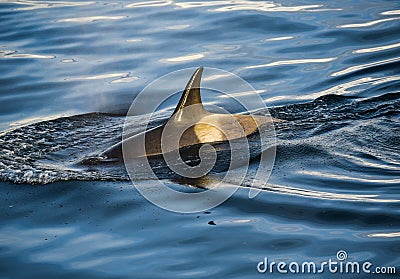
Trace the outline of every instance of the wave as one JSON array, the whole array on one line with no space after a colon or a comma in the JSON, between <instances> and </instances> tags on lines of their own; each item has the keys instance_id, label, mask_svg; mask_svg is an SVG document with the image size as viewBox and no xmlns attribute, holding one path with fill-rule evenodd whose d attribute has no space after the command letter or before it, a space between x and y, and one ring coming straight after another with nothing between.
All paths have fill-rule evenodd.
<instances>
[{"instance_id":1,"label":"wave","mask_svg":"<svg viewBox=\"0 0 400 279\"><path fill-rule=\"evenodd\" d=\"M277 139L277 157L270 183L264 191L277 191L291 195L296 194L309 197L361 201L392 202L400 199L393 189L399 185L400 154L399 150L400 142L400 93L389 93L377 97L367 98L359 98L337 95L328 95L318 98L311 102L271 108L270 112L272 116L284 120L275 124ZM94 156L120 140L125 116L102 113L89 113L39 122L3 132L0 136L0 180L15 183L42 184L70 180L92 180L125 181L129 178L123 165L107 166L88 166L76 165L82 158ZM130 128L132 135L145 129L139 115ZM168 113L163 112L150 125L158 125L167 119ZM287 188L291 180L296 180L295 187ZM254 163L249 166L254 171L258 165ZM326 185L337 185L332 189L326 189ZM138 179L149 179L138 174ZM250 171L247 180L252 179ZM241 185L246 187L246 179ZM263 110L256 113L263 114Z\"/></svg>"}]
</instances>

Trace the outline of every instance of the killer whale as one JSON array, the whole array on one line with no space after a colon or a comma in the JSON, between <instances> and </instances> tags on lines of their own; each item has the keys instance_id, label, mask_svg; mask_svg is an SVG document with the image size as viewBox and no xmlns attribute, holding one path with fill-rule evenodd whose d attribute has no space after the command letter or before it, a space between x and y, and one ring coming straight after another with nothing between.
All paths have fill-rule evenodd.
<instances>
[{"instance_id":1,"label":"killer whale","mask_svg":"<svg viewBox=\"0 0 400 279\"><path fill-rule=\"evenodd\" d=\"M185 159L189 158L193 158L192 154L197 154L203 145L212 145L217 151L226 151L229 147L229 143L239 141L244 138L251 139L258 144L250 146L250 158L257 156L263 151L259 144L259 130L261 126L273 125L272 121L280 121L263 115L251 115L219 113L211 113L204 108L201 97L200 84L203 71L203 67L198 67L189 80L175 109L168 121L162 125L145 131L137 135L131 136L101 152L94 162L93 158L83 162L89 164L121 162L128 157L133 159L142 157L153 158L158 158L170 152L178 150ZM134 148L144 139L145 146L144 151L139 148ZM130 148L123 148L123 146L129 146ZM175 138L178 133L180 138Z\"/></svg>"}]
</instances>

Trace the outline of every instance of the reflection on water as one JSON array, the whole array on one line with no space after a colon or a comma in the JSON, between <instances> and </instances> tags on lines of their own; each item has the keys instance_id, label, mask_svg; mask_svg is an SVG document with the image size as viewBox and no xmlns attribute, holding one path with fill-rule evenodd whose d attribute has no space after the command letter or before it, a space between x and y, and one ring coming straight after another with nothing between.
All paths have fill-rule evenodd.
<instances>
[{"instance_id":1,"label":"reflection on water","mask_svg":"<svg viewBox=\"0 0 400 279\"><path fill-rule=\"evenodd\" d=\"M266 64L260 65L249 66L244 69L254 69L258 68L269 67L285 65L301 64L312 63L321 63L330 62L336 59L337 58L317 58L313 59L312 58L308 59L297 59L291 60L277 61Z\"/></svg>"},{"instance_id":2,"label":"reflection on water","mask_svg":"<svg viewBox=\"0 0 400 279\"><path fill-rule=\"evenodd\" d=\"M376 266L399 266L400 184L399 21L400 9L398 1L259 1L237 0L197 1L169 0L115 2L101 1L15 1L0 1L0 175L1 179L0 204L0 254L2 276L15 278L50 277L119 278L202 277L206 278L257 277L256 264L266 256L271 260L301 261L334 259L338 250L345 249L353 261L370 261ZM235 195L222 205L208 212L186 215L173 214L159 209L140 196L128 180L124 167L86 169L77 167L75 162L86 155L91 155L119 141L125 113L135 95L153 80L171 71L200 65L223 69L237 74L256 88L255 92L236 91L235 96L243 98L257 92L270 107L272 116L286 120L277 124L278 146L277 160L269 183L255 199L248 199L249 186L246 180ZM237 110L224 96L208 93L203 95L205 103L220 105L227 109ZM200 183L166 179L171 188L183 191L196 191ZM155 125L164 122L175 103L170 102L155 117ZM139 116L131 130L135 134L145 128ZM202 181L203 188L221 177L214 173ZM138 171L139 182L157 192L152 181L143 179ZM206 77L205 82L224 81L224 75ZM250 169L250 178L256 167L255 162ZM48 183L44 186L31 186L35 183ZM238 184L234 179L226 187Z\"/></svg>"},{"instance_id":3,"label":"reflection on water","mask_svg":"<svg viewBox=\"0 0 400 279\"><path fill-rule=\"evenodd\" d=\"M4 58L23 58L42 59L52 59L56 57L53 55L41 55L35 54L21 53L17 53L17 51L13 50L7 50L3 51L0 51L0 55Z\"/></svg>"},{"instance_id":4,"label":"reflection on water","mask_svg":"<svg viewBox=\"0 0 400 279\"><path fill-rule=\"evenodd\" d=\"M147 7L156 7L169 5L173 4L173 1L159 1L155 0L157 1L150 1L140 2L129 4L124 7L128 8L132 8Z\"/></svg>"},{"instance_id":5,"label":"reflection on water","mask_svg":"<svg viewBox=\"0 0 400 279\"><path fill-rule=\"evenodd\" d=\"M190 54L178 57L162 59L161 58L160 62L169 63L167 62L176 63L190 61L197 60L202 58L206 56L205 55L204 53L198 53L196 54Z\"/></svg>"},{"instance_id":6,"label":"reflection on water","mask_svg":"<svg viewBox=\"0 0 400 279\"><path fill-rule=\"evenodd\" d=\"M229 0L225 1L209 1L187 2L180 2L175 4L181 8L188 8L211 7L218 7L209 11L222 12L230 12L246 10L251 10L265 12L293 12L306 10L309 11L321 11L318 9L324 5L313 5L291 6L284 6L275 2L271 1L250 1L240 0L234 1Z\"/></svg>"},{"instance_id":7,"label":"reflection on water","mask_svg":"<svg viewBox=\"0 0 400 279\"><path fill-rule=\"evenodd\" d=\"M400 56L399 58L387 59L388 60L378 61L374 62L360 65L348 67L347 69L340 70L342 71L332 73L331 76L338 76L354 72L359 70L366 69L376 66L390 64L388 63L396 62L400 60Z\"/></svg>"},{"instance_id":8,"label":"reflection on water","mask_svg":"<svg viewBox=\"0 0 400 279\"><path fill-rule=\"evenodd\" d=\"M131 39L127 39L126 41L131 43L135 43L143 41L143 39L139 38L135 38Z\"/></svg>"},{"instance_id":9,"label":"reflection on water","mask_svg":"<svg viewBox=\"0 0 400 279\"><path fill-rule=\"evenodd\" d=\"M399 237L400 237L400 232L394 232L390 233L378 233L368 234L368 237L386 238Z\"/></svg>"},{"instance_id":10,"label":"reflection on water","mask_svg":"<svg viewBox=\"0 0 400 279\"><path fill-rule=\"evenodd\" d=\"M400 202L400 199L389 199L381 198L376 195L350 194L336 193L321 191L317 191L298 188L288 186L273 184L266 188L265 189L275 192L288 195L292 195L300 197L304 197L322 199L332 200L347 201L361 202L382 203L393 203Z\"/></svg>"},{"instance_id":11,"label":"reflection on water","mask_svg":"<svg viewBox=\"0 0 400 279\"><path fill-rule=\"evenodd\" d=\"M126 16L94 16L90 17L72 18L61 19L57 21L60 22L66 22L81 23L92 22L102 20L116 20L126 18Z\"/></svg>"},{"instance_id":12,"label":"reflection on water","mask_svg":"<svg viewBox=\"0 0 400 279\"><path fill-rule=\"evenodd\" d=\"M25 5L25 7L19 8L14 9L17 10L31 10L47 8L57 8L61 7L78 6L90 5L95 3L97 2L81 1L70 2L62 1L22 1L4 0L3 3L11 3L21 5Z\"/></svg>"},{"instance_id":13,"label":"reflection on water","mask_svg":"<svg viewBox=\"0 0 400 279\"><path fill-rule=\"evenodd\" d=\"M398 15L400 14L400 10L389 10L391 11L387 11L380 13L383 15Z\"/></svg>"},{"instance_id":14,"label":"reflection on water","mask_svg":"<svg viewBox=\"0 0 400 279\"><path fill-rule=\"evenodd\" d=\"M400 43L396 43L394 44L386 45L369 48L366 48L353 51L353 53L357 53L361 54L362 53L366 53L377 52L394 48L400 47Z\"/></svg>"},{"instance_id":15,"label":"reflection on water","mask_svg":"<svg viewBox=\"0 0 400 279\"><path fill-rule=\"evenodd\" d=\"M368 27L382 23L400 19L399 17L395 17L397 18L388 18L377 20L372 21L368 22L360 23L348 24L336 26L339 28L357 28Z\"/></svg>"},{"instance_id":16,"label":"reflection on water","mask_svg":"<svg viewBox=\"0 0 400 279\"><path fill-rule=\"evenodd\" d=\"M262 40L262 42L273 41L279 41L292 39L295 37L291 36L281 36L283 37L278 37L266 39Z\"/></svg>"},{"instance_id":17,"label":"reflection on water","mask_svg":"<svg viewBox=\"0 0 400 279\"><path fill-rule=\"evenodd\" d=\"M187 24L185 25L179 25L167 26L166 29L176 30L185 29L191 26Z\"/></svg>"},{"instance_id":18,"label":"reflection on water","mask_svg":"<svg viewBox=\"0 0 400 279\"><path fill-rule=\"evenodd\" d=\"M106 79L118 77L123 78L128 76L130 74L128 73L113 73L111 74L107 74L92 76L83 77L65 78L68 80L91 80Z\"/></svg>"}]
</instances>

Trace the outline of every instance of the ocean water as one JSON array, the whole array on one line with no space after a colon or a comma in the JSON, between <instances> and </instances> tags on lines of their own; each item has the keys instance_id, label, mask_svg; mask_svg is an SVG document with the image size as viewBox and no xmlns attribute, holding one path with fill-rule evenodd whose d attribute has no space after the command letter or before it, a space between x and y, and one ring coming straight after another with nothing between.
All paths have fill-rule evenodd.
<instances>
[{"instance_id":1,"label":"ocean water","mask_svg":"<svg viewBox=\"0 0 400 279\"><path fill-rule=\"evenodd\" d=\"M400 272L400 4L395 1L182 1L159 1L142 2L72 1L0 1L0 221L0 278L172 278L260 278L264 277L283 278L398 278ZM249 184L241 183L238 191L226 202L210 210L193 214L177 214L158 208L141 196L129 180L123 167L90 169L76 167L75 163L84 157L103 150L120 140L126 112L137 94L153 80L172 71L201 65L233 72L251 84L267 105L272 116L284 120L275 125L277 144L276 162L267 185L255 199L248 199ZM266 257L271 261L297 262L338 260L337 253L340 249L348 253L345 261L371 262L374 267L396 267L397 274L345 274L325 272L316 274L281 274L276 270L260 275L256 265ZM165 178L164 182L183 191L192 191L195 186L207 187L207 180L201 185ZM236 110L220 96L205 94L204 102ZM167 110L156 115L153 124L161 123L169 117ZM139 116L132 128L134 132L144 129ZM143 179L139 182L154 188L154 181ZM175 102L170 102L166 108L173 109Z\"/></svg>"}]
</instances>

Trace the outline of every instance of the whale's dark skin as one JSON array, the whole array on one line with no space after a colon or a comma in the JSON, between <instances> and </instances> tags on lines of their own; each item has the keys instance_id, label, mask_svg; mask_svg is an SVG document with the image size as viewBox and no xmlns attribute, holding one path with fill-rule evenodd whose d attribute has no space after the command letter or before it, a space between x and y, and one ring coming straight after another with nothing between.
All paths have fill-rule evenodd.
<instances>
[{"instance_id":1,"label":"whale's dark skin","mask_svg":"<svg viewBox=\"0 0 400 279\"><path fill-rule=\"evenodd\" d=\"M165 144L161 147L161 139L165 130L166 132L165 138L167 143L169 135L173 136L175 132L185 127L184 131L179 140L178 150L198 150L203 144L217 144L221 146L232 141L246 137L251 137L257 134L258 130L261 125L272 125L272 121L278 121L265 116L233 114L217 114L208 112L203 106L200 94L200 84L203 67L199 67L194 73L190 79L173 114L165 124L146 131L141 134L130 137L112 146L100 154L99 157L103 162L123 161L123 145L128 146L134 146L136 142L143 139L143 134L145 137L145 154L133 151L129 153L129 157L159 157L159 156L177 149L177 144Z\"/></svg>"}]
</instances>

